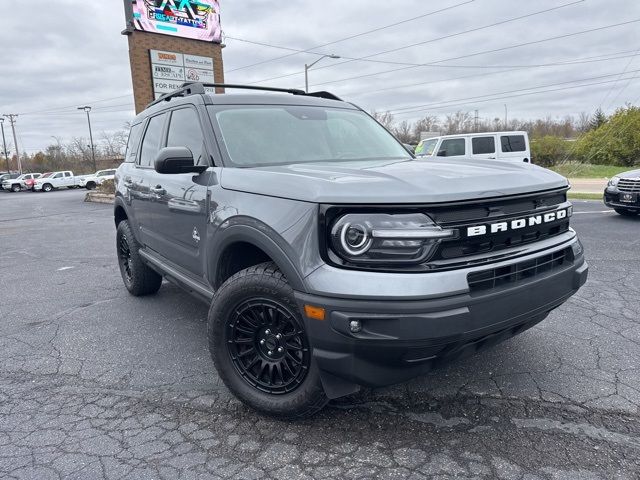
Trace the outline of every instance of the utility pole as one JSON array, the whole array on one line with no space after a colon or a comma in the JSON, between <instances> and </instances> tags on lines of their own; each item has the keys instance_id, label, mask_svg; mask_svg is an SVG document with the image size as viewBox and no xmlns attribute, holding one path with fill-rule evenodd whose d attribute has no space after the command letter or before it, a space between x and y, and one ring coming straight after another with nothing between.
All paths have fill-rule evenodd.
<instances>
[{"instance_id":1,"label":"utility pole","mask_svg":"<svg viewBox=\"0 0 640 480\"><path fill-rule=\"evenodd\" d=\"M22 173L22 166L20 156L16 132L15 127L15 119L19 116L16 114L5 114L2 116L9 118L12 129L13 134L14 144L17 160L18 170L21 175Z\"/></svg>"},{"instance_id":2,"label":"utility pole","mask_svg":"<svg viewBox=\"0 0 640 480\"><path fill-rule=\"evenodd\" d=\"M479 110L477 109L475 110L474 125L474 129L477 134L479 127Z\"/></svg>"},{"instance_id":3,"label":"utility pole","mask_svg":"<svg viewBox=\"0 0 640 480\"><path fill-rule=\"evenodd\" d=\"M2 131L3 149L3 154L5 157L7 169L7 173L9 173L10 169L8 154L6 145L6 141L4 129L4 123L5 119L4 117L0 117L0 126Z\"/></svg>"},{"instance_id":4,"label":"utility pole","mask_svg":"<svg viewBox=\"0 0 640 480\"><path fill-rule=\"evenodd\" d=\"M507 104L504 104L505 112L504 123L504 127L506 131L508 128L507 123L508 125L508 109Z\"/></svg>"},{"instance_id":5,"label":"utility pole","mask_svg":"<svg viewBox=\"0 0 640 480\"><path fill-rule=\"evenodd\" d=\"M87 115L89 129L90 139L90 145L92 157L94 172L96 172L97 168L95 156L95 149L92 135L92 131L90 117L90 112L92 108L89 106L82 106L84 107L79 107L76 109L85 111Z\"/></svg>"}]
</instances>

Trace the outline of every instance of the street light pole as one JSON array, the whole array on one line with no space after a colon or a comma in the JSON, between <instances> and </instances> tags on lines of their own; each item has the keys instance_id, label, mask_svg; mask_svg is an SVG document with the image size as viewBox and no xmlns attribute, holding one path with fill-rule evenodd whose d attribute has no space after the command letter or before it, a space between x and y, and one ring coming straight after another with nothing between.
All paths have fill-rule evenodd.
<instances>
[{"instance_id":1,"label":"street light pole","mask_svg":"<svg viewBox=\"0 0 640 480\"><path fill-rule=\"evenodd\" d=\"M337 55L325 55L321 56L318 60L309 65L305 64L305 92L308 93L309 91L309 86L308 71L314 66L318 63L325 58L338 59L342 58L341 57Z\"/></svg>"},{"instance_id":2,"label":"street light pole","mask_svg":"<svg viewBox=\"0 0 640 480\"><path fill-rule=\"evenodd\" d=\"M94 172L96 172L97 168L95 156L95 149L92 135L92 131L90 117L90 113L92 109L90 106L85 106L81 107L78 107L78 110L82 110L86 112L88 122L90 138L90 145L92 157Z\"/></svg>"},{"instance_id":3,"label":"street light pole","mask_svg":"<svg viewBox=\"0 0 640 480\"><path fill-rule=\"evenodd\" d=\"M3 154L5 157L7 169L7 173L9 173L10 169L8 154L6 145L6 141L4 129L4 123L5 119L4 117L0 117L0 127L2 131L3 149Z\"/></svg>"}]
</instances>

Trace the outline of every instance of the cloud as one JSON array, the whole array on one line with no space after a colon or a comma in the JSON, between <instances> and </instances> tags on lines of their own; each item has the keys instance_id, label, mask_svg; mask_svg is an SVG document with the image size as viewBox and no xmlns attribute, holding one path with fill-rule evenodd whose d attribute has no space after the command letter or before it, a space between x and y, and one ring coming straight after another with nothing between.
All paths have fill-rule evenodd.
<instances>
[{"instance_id":1,"label":"cloud","mask_svg":"<svg viewBox=\"0 0 640 480\"><path fill-rule=\"evenodd\" d=\"M640 75L633 73L600 79L611 83L532 94L538 89L509 94L500 93L636 70L640 70L640 48L639 23L503 50L507 47L640 18L640 4L634 0L587 0L558 10L513 21L506 20L569 3L575 0L516 2L505 0L475 0L448 10L313 50L317 53L336 54L346 58L368 57L379 62L422 63L439 62L438 66L409 68L381 74L403 65L325 59L309 72L312 88L329 90L372 111L406 109L396 117L411 120L426 114L444 115L459 109L467 111L478 109L481 117L490 118L503 115L505 102L512 117L523 118L572 115L593 111L600 106L612 110L628 101L640 101ZM96 132L116 130L133 117L133 102L126 37L120 34L125 25L122 2L82 2L78 0L57 0L55 12L45 0L30 0L28 19L23 8L4 8L0 24L0 57L3 67L0 77L0 113L21 113L17 125L21 144L31 153L52 142L51 136L87 136L86 117L74 107L88 103L95 107L91 118ZM430 1L406 0L376 4L362 0L346 2L335 0L272 3L263 0L221 1L223 31L230 37L304 50L465 2L461 0ZM252 83L278 76L291 75L265 84L300 88L304 86L304 64L318 60L317 55L255 45L228 38L224 56L228 83ZM626 51L613 60L529 68L486 68L481 67L552 64L610 55ZM410 111L407 107L429 104L424 110ZM265 61L251 68L235 69ZM479 55L446 61L474 53ZM479 28L503 21L502 25Z\"/></svg>"}]
</instances>

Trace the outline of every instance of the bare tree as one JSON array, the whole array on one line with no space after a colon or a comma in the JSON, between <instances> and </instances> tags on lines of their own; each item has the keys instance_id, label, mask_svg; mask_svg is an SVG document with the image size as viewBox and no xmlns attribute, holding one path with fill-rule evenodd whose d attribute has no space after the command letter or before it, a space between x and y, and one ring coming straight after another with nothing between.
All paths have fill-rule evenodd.
<instances>
[{"instance_id":1,"label":"bare tree","mask_svg":"<svg viewBox=\"0 0 640 480\"><path fill-rule=\"evenodd\" d=\"M414 131L414 127L411 123L406 120L404 120L395 127L392 131L398 140L404 143L410 144L417 143L415 138Z\"/></svg>"},{"instance_id":2,"label":"bare tree","mask_svg":"<svg viewBox=\"0 0 640 480\"><path fill-rule=\"evenodd\" d=\"M389 130L392 130L394 122L394 117L389 111L385 112L378 112L374 110L370 113L372 117Z\"/></svg>"}]
</instances>

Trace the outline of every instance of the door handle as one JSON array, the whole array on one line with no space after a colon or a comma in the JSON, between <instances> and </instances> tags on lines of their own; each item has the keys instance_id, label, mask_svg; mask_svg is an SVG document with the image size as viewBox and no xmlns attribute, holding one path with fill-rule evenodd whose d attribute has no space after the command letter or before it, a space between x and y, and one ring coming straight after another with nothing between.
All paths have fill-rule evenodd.
<instances>
[{"instance_id":1,"label":"door handle","mask_svg":"<svg viewBox=\"0 0 640 480\"><path fill-rule=\"evenodd\" d=\"M154 187L150 190L155 194L160 195L164 195L166 194L166 190L160 185L158 185Z\"/></svg>"}]
</instances>

